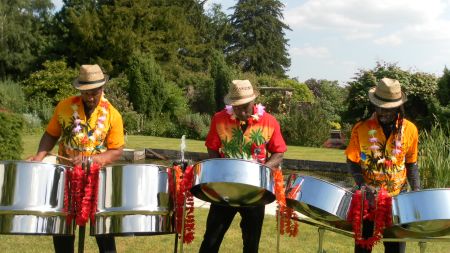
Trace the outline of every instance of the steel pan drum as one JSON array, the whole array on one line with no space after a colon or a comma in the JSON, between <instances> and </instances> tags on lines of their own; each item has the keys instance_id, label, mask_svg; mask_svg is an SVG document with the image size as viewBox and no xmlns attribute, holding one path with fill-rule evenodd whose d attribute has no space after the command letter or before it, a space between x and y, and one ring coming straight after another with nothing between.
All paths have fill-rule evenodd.
<instances>
[{"instance_id":1,"label":"steel pan drum","mask_svg":"<svg viewBox=\"0 0 450 253\"><path fill-rule=\"evenodd\" d=\"M127 165L115 165L100 169L99 177L99 185L97 211L95 218L95 226L91 226L91 235L104 235L108 234L120 236L131 235L150 235L174 233L173 219L174 211L173 201L169 189L167 168L159 165L145 164L129 164Z\"/></svg>"},{"instance_id":2,"label":"steel pan drum","mask_svg":"<svg viewBox=\"0 0 450 253\"><path fill-rule=\"evenodd\" d=\"M45 163L20 161L0 161L0 234L24 234L47 235L69 235L73 234L73 222L67 222L68 206L64 206L64 192L70 190L65 188L66 172L70 168L65 166Z\"/></svg>"},{"instance_id":3,"label":"steel pan drum","mask_svg":"<svg viewBox=\"0 0 450 253\"><path fill-rule=\"evenodd\" d=\"M194 183L191 192L198 198L212 203L229 206L251 206L264 205L275 201L273 176L270 168L261 164L250 161L238 159L208 159L194 165Z\"/></svg>"},{"instance_id":4,"label":"steel pan drum","mask_svg":"<svg viewBox=\"0 0 450 253\"><path fill-rule=\"evenodd\" d=\"M393 222L394 226L386 231L387 234L399 238L404 238L408 237L413 238L434 237L450 235L450 189L429 189L420 191L403 193L398 195L393 198L393 205L392 209L393 215Z\"/></svg>"},{"instance_id":5,"label":"steel pan drum","mask_svg":"<svg viewBox=\"0 0 450 253\"><path fill-rule=\"evenodd\" d=\"M286 186L286 204L290 207L302 214L325 225L335 228L347 231L352 231L351 223L347 222L347 216L352 198L352 193L346 189L323 180L308 176L299 176Z\"/></svg>"}]
</instances>

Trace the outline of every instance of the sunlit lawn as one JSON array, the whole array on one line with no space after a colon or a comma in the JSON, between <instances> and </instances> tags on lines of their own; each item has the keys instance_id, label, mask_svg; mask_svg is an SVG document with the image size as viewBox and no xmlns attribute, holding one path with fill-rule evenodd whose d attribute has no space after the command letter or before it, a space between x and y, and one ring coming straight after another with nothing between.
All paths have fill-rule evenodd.
<instances>
[{"instance_id":1,"label":"sunlit lawn","mask_svg":"<svg viewBox=\"0 0 450 253\"><path fill-rule=\"evenodd\" d=\"M116 241L118 252L173 252L174 246L174 234L169 235L130 237L117 237ZM0 235L0 252L53 252L53 248L51 236ZM305 252L317 252L318 246L318 235L316 227L301 223L298 237L294 238L281 235L280 252L284 253ZM343 150L312 148L289 146L285 157L295 159L314 160L336 162L344 162ZM141 136L127 136L127 147L139 149L147 148L170 149L175 150L179 149L180 139ZM336 252L353 252L353 239L333 232L326 231L323 247L327 253ZM276 253L276 224L274 216L267 215L265 221L260 246L260 253ZM237 215L222 244L220 252L230 252L237 253L242 251L242 243L239 225L240 217ZM198 252L206 221L207 209L196 208L196 238L193 243L184 246L184 252ZM22 157L26 157L35 153L41 135L28 135L24 137L24 150ZM427 247L427 252L450 252L450 242L428 242ZM186 140L187 151L205 152L203 141ZM98 252L94 237L86 236L85 252ZM420 252L416 242L408 242L407 252ZM383 252L382 244L376 246L373 252L378 253Z\"/></svg>"}]
</instances>

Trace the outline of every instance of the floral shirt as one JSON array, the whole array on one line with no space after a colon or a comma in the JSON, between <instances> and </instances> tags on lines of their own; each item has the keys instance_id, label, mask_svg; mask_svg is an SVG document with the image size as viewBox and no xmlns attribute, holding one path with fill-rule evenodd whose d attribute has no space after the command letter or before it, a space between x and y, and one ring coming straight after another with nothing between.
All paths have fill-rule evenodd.
<instances>
[{"instance_id":1,"label":"floral shirt","mask_svg":"<svg viewBox=\"0 0 450 253\"><path fill-rule=\"evenodd\" d=\"M108 149L115 149L124 146L124 137L122 117L118 111L102 96L98 106L94 110L89 119L86 118L82 101L80 96L73 96L62 101L56 106L55 111L48 125L46 130L51 136L60 137L59 146L59 154L66 157L78 154L81 152L85 155L88 156L104 152Z\"/></svg>"},{"instance_id":2,"label":"floral shirt","mask_svg":"<svg viewBox=\"0 0 450 253\"><path fill-rule=\"evenodd\" d=\"M244 132L240 126L240 123L230 111L230 106L228 108L217 113L213 116L209 132L207 136L205 146L212 150L218 151L222 157L243 159L248 160L254 160L264 164L269 153L284 153L287 149L286 145L281 133L279 124L273 116L260 110L258 114L255 113L248 121L248 125ZM256 113L258 107L263 108L260 104L253 109Z\"/></svg>"},{"instance_id":3,"label":"floral shirt","mask_svg":"<svg viewBox=\"0 0 450 253\"><path fill-rule=\"evenodd\" d=\"M382 128L378 122L375 113L370 119L357 123L353 128L349 145L346 150L347 157L350 161L361 164L363 177L366 183L373 186L385 188L392 196L398 195L401 190L405 189L407 180L405 163L416 163L418 155L418 131L415 125L409 121L403 118L402 127L398 134L392 133L387 140Z\"/></svg>"}]
</instances>

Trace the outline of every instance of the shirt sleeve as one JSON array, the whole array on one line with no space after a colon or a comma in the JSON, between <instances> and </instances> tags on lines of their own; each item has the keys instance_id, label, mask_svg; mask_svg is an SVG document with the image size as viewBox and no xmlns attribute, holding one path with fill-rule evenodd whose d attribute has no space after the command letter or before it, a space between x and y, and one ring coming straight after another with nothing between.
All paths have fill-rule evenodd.
<instances>
[{"instance_id":1,"label":"shirt sleeve","mask_svg":"<svg viewBox=\"0 0 450 253\"><path fill-rule=\"evenodd\" d=\"M410 143L411 143L405 155L405 162L408 163L416 163L418 158L418 131L416 127L416 126L411 123L409 126L410 128L408 132L409 132Z\"/></svg>"},{"instance_id":2,"label":"shirt sleeve","mask_svg":"<svg viewBox=\"0 0 450 253\"><path fill-rule=\"evenodd\" d=\"M210 129L206 138L205 145L208 148L215 151L219 151L221 144L220 138L217 132L217 115L218 114L214 115L211 121Z\"/></svg>"},{"instance_id":3,"label":"shirt sleeve","mask_svg":"<svg viewBox=\"0 0 450 253\"><path fill-rule=\"evenodd\" d=\"M351 162L358 163L360 162L360 155L361 151L360 148L358 132L359 124L358 124L353 127L350 140L348 146L345 151L345 153L347 157Z\"/></svg>"},{"instance_id":4,"label":"shirt sleeve","mask_svg":"<svg viewBox=\"0 0 450 253\"><path fill-rule=\"evenodd\" d=\"M58 137L61 136L62 128L62 127L59 121L59 117L62 105L60 101L56 107L47 127L46 130L47 133L54 137Z\"/></svg>"},{"instance_id":5,"label":"shirt sleeve","mask_svg":"<svg viewBox=\"0 0 450 253\"><path fill-rule=\"evenodd\" d=\"M267 146L267 150L271 153L283 153L287 151L287 147L282 135L279 123L274 119L273 122L274 131L271 138L268 143Z\"/></svg>"},{"instance_id":6,"label":"shirt sleeve","mask_svg":"<svg viewBox=\"0 0 450 253\"><path fill-rule=\"evenodd\" d=\"M123 121L121 116L118 111L114 109L115 110L111 110L111 115L110 122L111 126L106 140L108 149L116 149L124 146L124 138Z\"/></svg>"}]
</instances>

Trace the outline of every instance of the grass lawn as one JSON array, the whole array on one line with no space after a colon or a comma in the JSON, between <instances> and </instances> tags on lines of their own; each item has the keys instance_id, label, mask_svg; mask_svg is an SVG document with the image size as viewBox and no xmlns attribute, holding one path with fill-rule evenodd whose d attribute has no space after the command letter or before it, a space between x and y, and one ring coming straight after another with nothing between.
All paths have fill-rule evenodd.
<instances>
[{"instance_id":1,"label":"grass lawn","mask_svg":"<svg viewBox=\"0 0 450 253\"><path fill-rule=\"evenodd\" d=\"M118 252L129 253L147 252L164 253L172 253L174 248L174 233L169 235L129 237L116 237L116 244ZM53 253L52 236L46 236L0 235L0 246L1 252L8 253L18 252L23 253ZM316 227L300 223L299 226L299 233L297 237L281 236L280 245L280 253L308 253L317 252L318 246L318 235ZM328 253L342 253L353 252L353 239L345 236L328 231L325 234L323 249ZM221 246L220 252L227 253L237 253L242 252L242 242L239 224L241 216L237 215L234 220L232 225L226 234ZM276 253L276 222L274 216L267 215L265 219L260 245L259 253ZM195 213L196 225L195 238L192 244L184 245L184 252L189 253L193 253L197 252L201 243L206 223L207 209L200 208L196 208ZM450 252L450 243L439 242L441 243L427 243L427 252L433 253ZM91 253L98 252L94 237L90 236L86 236L85 247L85 253ZM416 253L420 252L417 242L410 242L407 247L407 252ZM384 252L382 244L380 244L375 247L374 253L379 253ZM75 242L76 248L78 242Z\"/></svg>"},{"instance_id":2,"label":"grass lawn","mask_svg":"<svg viewBox=\"0 0 450 253\"><path fill-rule=\"evenodd\" d=\"M132 237L117 237L116 241L118 252L155 252L168 253L173 252L175 234L169 235ZM52 237L46 236L0 235L0 252L21 252L25 253L38 252L53 252ZM318 246L318 235L316 227L302 223L299 223L299 236L294 238L281 235L280 253L306 252L304 253L317 252ZM285 158L338 162L344 162L343 150L313 148L289 146ZM180 139L175 139L144 136L127 136L127 148L144 148L179 149ZM353 252L353 239L333 232L326 231L323 247L327 253L336 252ZM274 216L267 215L264 224L260 246L260 253L271 253L276 252L276 222ZM237 215L222 244L220 252L229 253L227 252L237 253L242 251L242 241L239 225L240 217ZM196 208L195 212L196 218L196 237L193 243L184 246L184 253L198 252L200 246L206 223L207 209ZM28 135L23 137L24 150L22 157L27 157L35 153L41 135ZM450 252L450 243L446 242L427 243L427 252ZM205 152L203 141L187 140L187 151ZM94 237L86 236L85 252L98 252ZM408 242L407 251L413 253L420 252L417 242ZM377 253L384 252L382 244L378 244L372 252Z\"/></svg>"}]
</instances>

